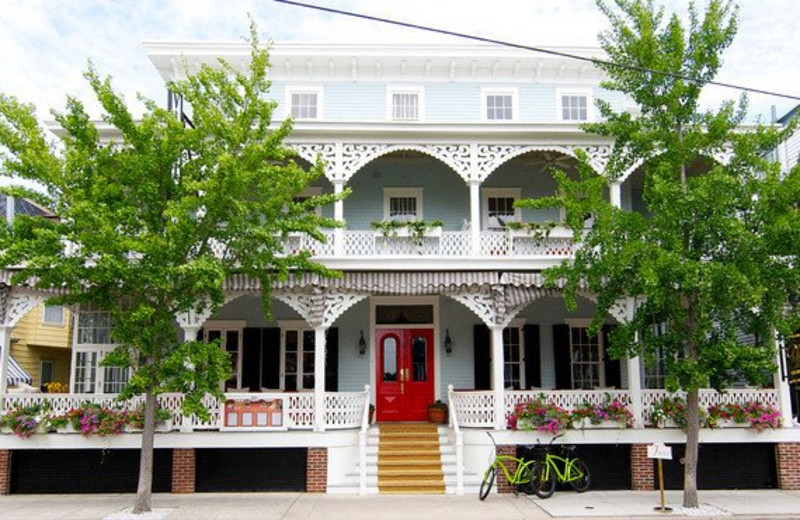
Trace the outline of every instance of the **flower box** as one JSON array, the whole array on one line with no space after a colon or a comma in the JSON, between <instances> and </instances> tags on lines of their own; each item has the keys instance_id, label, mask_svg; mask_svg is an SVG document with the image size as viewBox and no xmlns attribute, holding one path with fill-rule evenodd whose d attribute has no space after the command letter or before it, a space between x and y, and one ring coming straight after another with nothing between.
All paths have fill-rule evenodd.
<instances>
[{"instance_id":1,"label":"flower box","mask_svg":"<svg viewBox=\"0 0 800 520\"><path fill-rule=\"evenodd\" d=\"M155 430L155 431L160 433L164 433L172 431L173 426L173 422L171 418L167 420L162 422L156 425Z\"/></svg>"},{"instance_id":2,"label":"flower box","mask_svg":"<svg viewBox=\"0 0 800 520\"><path fill-rule=\"evenodd\" d=\"M593 422L588 418L584 418L579 424L575 424L576 427L580 429L624 429L628 426L624 423L621 423L616 421L608 420L602 420L598 422Z\"/></svg>"},{"instance_id":3,"label":"flower box","mask_svg":"<svg viewBox=\"0 0 800 520\"><path fill-rule=\"evenodd\" d=\"M659 429L672 428L680 428L680 425L673 419L668 418L666 419L662 419L654 423L654 427Z\"/></svg>"},{"instance_id":4,"label":"flower box","mask_svg":"<svg viewBox=\"0 0 800 520\"><path fill-rule=\"evenodd\" d=\"M60 434L74 434L79 433L78 431L71 422L69 422L64 426L60 426L56 428L56 432Z\"/></svg>"},{"instance_id":5,"label":"flower box","mask_svg":"<svg viewBox=\"0 0 800 520\"><path fill-rule=\"evenodd\" d=\"M721 418L716 420L715 424L712 426L715 428L747 428L751 426L749 422L741 423L742 422L737 423L732 419L725 419Z\"/></svg>"},{"instance_id":6,"label":"flower box","mask_svg":"<svg viewBox=\"0 0 800 520\"><path fill-rule=\"evenodd\" d=\"M13 430L9 427L5 426L1 426L3 427L0 427L0 434L12 434L13 432Z\"/></svg>"}]
</instances>

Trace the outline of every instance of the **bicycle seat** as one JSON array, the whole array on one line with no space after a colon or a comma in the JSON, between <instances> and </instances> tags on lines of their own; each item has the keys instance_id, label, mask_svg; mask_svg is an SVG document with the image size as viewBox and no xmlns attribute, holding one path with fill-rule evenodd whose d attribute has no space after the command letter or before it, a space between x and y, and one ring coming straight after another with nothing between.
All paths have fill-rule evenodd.
<instances>
[{"instance_id":1,"label":"bicycle seat","mask_svg":"<svg viewBox=\"0 0 800 520\"><path fill-rule=\"evenodd\" d=\"M561 445L560 447L563 451L568 452L574 452L576 448L576 445Z\"/></svg>"}]
</instances>

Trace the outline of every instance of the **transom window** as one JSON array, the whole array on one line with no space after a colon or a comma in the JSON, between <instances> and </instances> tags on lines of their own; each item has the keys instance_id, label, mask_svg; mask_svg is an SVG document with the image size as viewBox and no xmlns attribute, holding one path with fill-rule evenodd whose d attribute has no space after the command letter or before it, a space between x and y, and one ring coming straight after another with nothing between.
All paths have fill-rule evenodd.
<instances>
[{"instance_id":1,"label":"transom window","mask_svg":"<svg viewBox=\"0 0 800 520\"><path fill-rule=\"evenodd\" d=\"M589 118L589 97L585 94L563 94L560 96L561 118L564 121L587 121Z\"/></svg>"},{"instance_id":2,"label":"transom window","mask_svg":"<svg viewBox=\"0 0 800 520\"><path fill-rule=\"evenodd\" d=\"M483 93L483 112L485 120L490 121L511 121L516 119L516 115L517 109L516 105L517 97L515 89L488 90L484 88Z\"/></svg>"},{"instance_id":3,"label":"transom window","mask_svg":"<svg viewBox=\"0 0 800 520\"><path fill-rule=\"evenodd\" d=\"M594 336L588 335L588 326L570 324L570 346L572 377L572 388L577 389L593 389L604 386L604 378L601 334Z\"/></svg>"},{"instance_id":4,"label":"transom window","mask_svg":"<svg viewBox=\"0 0 800 520\"><path fill-rule=\"evenodd\" d=\"M504 230L509 222L514 222L519 221L519 211L514 206L515 201L520 198L520 188L488 188L484 190L484 229L497 231Z\"/></svg>"},{"instance_id":5,"label":"transom window","mask_svg":"<svg viewBox=\"0 0 800 520\"><path fill-rule=\"evenodd\" d=\"M293 89L289 90L288 101L290 113L293 118L299 120L315 120L321 118L321 97L322 99L321 89L314 88Z\"/></svg>"},{"instance_id":6,"label":"transom window","mask_svg":"<svg viewBox=\"0 0 800 520\"><path fill-rule=\"evenodd\" d=\"M422 204L422 188L384 188L384 220L401 221L411 221L423 219Z\"/></svg>"},{"instance_id":7,"label":"transom window","mask_svg":"<svg viewBox=\"0 0 800 520\"><path fill-rule=\"evenodd\" d=\"M80 306L77 328L77 344L86 345L108 345L112 344L111 333L112 329L111 316L110 312L96 308L89 304L85 304Z\"/></svg>"}]
</instances>

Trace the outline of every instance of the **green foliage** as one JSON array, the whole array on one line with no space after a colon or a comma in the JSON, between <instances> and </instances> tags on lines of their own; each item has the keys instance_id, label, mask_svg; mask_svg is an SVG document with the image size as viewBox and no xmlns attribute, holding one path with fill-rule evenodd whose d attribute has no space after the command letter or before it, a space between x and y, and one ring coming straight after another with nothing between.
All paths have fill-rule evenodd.
<instances>
[{"instance_id":1,"label":"green foliage","mask_svg":"<svg viewBox=\"0 0 800 520\"><path fill-rule=\"evenodd\" d=\"M397 237L399 229L407 229L411 240L416 246L422 246L426 233L436 228L440 228L444 225L439 219L428 222L424 220L402 221L393 220L375 221L371 221L371 229L382 232L384 237Z\"/></svg>"},{"instance_id":2,"label":"green foliage","mask_svg":"<svg viewBox=\"0 0 800 520\"><path fill-rule=\"evenodd\" d=\"M172 113L143 98L146 111L137 121L125 102L91 66L85 74L103 110L103 121L113 129L110 139L98 129L78 100L69 97L65 112L53 114L63 133L61 144L55 145L36 121L33 107L0 93L0 168L18 180L38 182L46 189L43 195L14 188L3 191L29 197L54 209L59 220L20 217L0 227L0 267L21 266L12 281L18 284L33 281L40 287L64 287L70 291L56 301L67 304L88 303L112 312L114 342L121 344L103 363L132 367L132 377L123 395L174 390L186 392L185 413L204 413L200 400L204 393L219 394L219 382L229 377L230 361L217 344L182 343L176 335L175 319L179 313L219 308L224 301L223 281L234 272L260 280L266 311L272 284L302 270L336 275L310 259L311 252L283 255L283 241L289 233L302 232L324 242L320 229L338 226L337 221L317 215L312 209L339 200L339 195L313 196L299 202L295 199L324 171L321 161L306 169L298 165L296 153L282 143L293 128L290 120L270 127L275 103L268 100L268 53L258 45L255 28L251 27L251 60L245 71L222 60L215 69L207 66L168 87L191 107L192 125L185 125Z\"/></svg>"}]
</instances>

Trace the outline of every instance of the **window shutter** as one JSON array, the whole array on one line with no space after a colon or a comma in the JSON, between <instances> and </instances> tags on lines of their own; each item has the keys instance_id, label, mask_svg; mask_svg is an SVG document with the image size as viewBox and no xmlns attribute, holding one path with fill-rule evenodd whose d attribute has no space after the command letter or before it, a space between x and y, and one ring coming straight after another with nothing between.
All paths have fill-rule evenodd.
<instances>
[{"instance_id":1,"label":"window shutter","mask_svg":"<svg viewBox=\"0 0 800 520\"><path fill-rule=\"evenodd\" d=\"M242 371L242 387L257 391L261 389L261 383L260 372L262 365L262 352L261 329L257 328L244 328L243 332Z\"/></svg>"},{"instance_id":2,"label":"window shutter","mask_svg":"<svg viewBox=\"0 0 800 520\"><path fill-rule=\"evenodd\" d=\"M491 367L490 344L490 333L488 327L483 324L474 324L474 385L476 390L486 390L491 389Z\"/></svg>"},{"instance_id":3,"label":"window shutter","mask_svg":"<svg viewBox=\"0 0 800 520\"><path fill-rule=\"evenodd\" d=\"M326 337L326 347L325 390L331 392L338 391L338 328L332 327L328 329Z\"/></svg>"},{"instance_id":4,"label":"window shutter","mask_svg":"<svg viewBox=\"0 0 800 520\"><path fill-rule=\"evenodd\" d=\"M614 327L614 325L603 325L602 329L603 351L604 360L605 382L606 386L610 387L614 387L618 389L621 387L621 365L620 360L612 360L608 354L610 334Z\"/></svg>"},{"instance_id":5,"label":"window shutter","mask_svg":"<svg viewBox=\"0 0 800 520\"><path fill-rule=\"evenodd\" d=\"M281 384L280 377L280 328L265 328L261 329L262 337L262 381L263 387L270 389L279 389Z\"/></svg>"},{"instance_id":6,"label":"window shutter","mask_svg":"<svg viewBox=\"0 0 800 520\"><path fill-rule=\"evenodd\" d=\"M541 387L540 339L539 325L535 324L526 324L524 327L525 371L525 379L527 388L536 387Z\"/></svg>"},{"instance_id":7,"label":"window shutter","mask_svg":"<svg viewBox=\"0 0 800 520\"><path fill-rule=\"evenodd\" d=\"M556 389L572 389L570 345L569 335L570 331L569 326L565 324L553 324L553 346L555 369Z\"/></svg>"}]
</instances>

